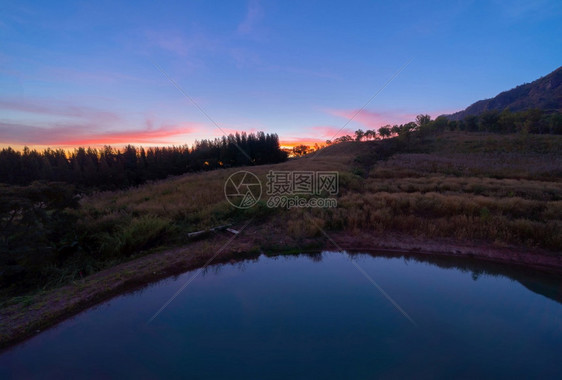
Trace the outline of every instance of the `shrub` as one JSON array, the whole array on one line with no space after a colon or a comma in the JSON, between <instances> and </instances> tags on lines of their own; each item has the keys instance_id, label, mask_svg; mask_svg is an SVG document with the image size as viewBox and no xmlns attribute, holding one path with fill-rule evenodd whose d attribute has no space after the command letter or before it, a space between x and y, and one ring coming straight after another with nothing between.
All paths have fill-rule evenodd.
<instances>
[{"instance_id":1,"label":"shrub","mask_svg":"<svg viewBox=\"0 0 562 380\"><path fill-rule=\"evenodd\" d=\"M112 233L105 232L98 235L99 245L99 251L102 257L105 258L125 256L129 256L135 253L152 247L163 240L166 231L169 227L170 223L168 220L151 216L143 216L132 220L130 224L120 228L116 232Z\"/></svg>"}]
</instances>

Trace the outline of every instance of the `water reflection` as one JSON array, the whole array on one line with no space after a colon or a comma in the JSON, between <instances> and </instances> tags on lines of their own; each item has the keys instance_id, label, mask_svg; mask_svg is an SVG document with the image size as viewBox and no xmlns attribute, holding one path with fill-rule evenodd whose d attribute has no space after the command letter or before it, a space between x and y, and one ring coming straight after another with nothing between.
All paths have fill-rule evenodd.
<instances>
[{"instance_id":1,"label":"water reflection","mask_svg":"<svg viewBox=\"0 0 562 380\"><path fill-rule=\"evenodd\" d=\"M477 281L481 276L506 277L521 284L531 291L562 304L562 276L532 268L519 265L493 262L475 258L440 255L419 254L407 252L396 252L376 251L362 252L350 252L340 253L350 258L354 258L367 256L375 258L397 259L403 259L404 263L413 262L430 264L443 269L449 269L471 274L473 280ZM226 266L235 266L239 271L244 271L247 265L258 262L261 254L246 254L236 260L209 266L200 274L218 274ZM331 251L323 252L304 252L296 254L280 254L272 252L265 255L272 260L281 258L288 259L297 259L306 258L315 263L321 263L326 253L336 253Z\"/></svg>"},{"instance_id":2,"label":"water reflection","mask_svg":"<svg viewBox=\"0 0 562 380\"><path fill-rule=\"evenodd\" d=\"M518 282L534 293L542 295L550 299L562 304L562 276L559 275L517 265L513 265L486 261L473 258L462 258L438 255L425 255L405 253L397 254L392 254L381 252L373 252L369 253L351 253L350 256L361 255L368 255L372 257L401 258L406 262L410 261L422 263L427 263L443 269L452 269L471 274L474 281L476 281L482 276L502 276Z\"/></svg>"},{"instance_id":3,"label":"water reflection","mask_svg":"<svg viewBox=\"0 0 562 380\"><path fill-rule=\"evenodd\" d=\"M562 333L561 278L535 270L468 259L377 252L345 254L326 252L295 255L247 255L238 260L208 267L150 325L145 322L196 272L190 272L161 281L93 308L5 352L0 355L0 378L120 377L279 378L468 377L530 377L559 378L562 371ZM408 322L349 261L354 260L416 321L417 327Z\"/></svg>"}]
</instances>

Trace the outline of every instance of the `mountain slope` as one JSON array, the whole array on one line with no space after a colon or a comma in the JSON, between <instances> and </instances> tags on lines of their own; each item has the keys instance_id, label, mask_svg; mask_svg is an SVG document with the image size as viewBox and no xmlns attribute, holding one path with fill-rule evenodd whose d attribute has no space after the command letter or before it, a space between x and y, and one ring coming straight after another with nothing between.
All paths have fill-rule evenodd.
<instances>
[{"instance_id":1,"label":"mountain slope","mask_svg":"<svg viewBox=\"0 0 562 380\"><path fill-rule=\"evenodd\" d=\"M562 67L559 68L547 75L530 83L524 84L499 94L495 97L490 99L481 100L471 105L464 110L445 116L452 120L460 120L469 115L477 115L488 110L502 110L507 108L514 112L532 108L538 108L547 111L562 111Z\"/></svg>"}]
</instances>

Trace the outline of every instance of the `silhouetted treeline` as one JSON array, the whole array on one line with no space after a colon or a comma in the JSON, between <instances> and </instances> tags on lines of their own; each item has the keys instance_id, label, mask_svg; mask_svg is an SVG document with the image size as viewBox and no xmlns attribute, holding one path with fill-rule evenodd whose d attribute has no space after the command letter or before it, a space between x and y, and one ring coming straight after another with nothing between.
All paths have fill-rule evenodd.
<instances>
[{"instance_id":1,"label":"silhouetted treeline","mask_svg":"<svg viewBox=\"0 0 562 380\"><path fill-rule=\"evenodd\" d=\"M120 151L107 145L103 149L79 148L70 153L60 149L47 149L41 152L27 148L20 152L7 148L0 150L0 183L25 185L37 180L64 182L84 186L105 189L121 188L142 183L148 180L162 179L170 175L178 175L188 172L244 165L274 163L286 160L288 155L280 149L278 135L259 132L248 134L244 133L226 136L212 140L196 141L191 148L187 146L157 147L144 149L129 145Z\"/></svg>"},{"instance_id":2,"label":"silhouetted treeline","mask_svg":"<svg viewBox=\"0 0 562 380\"><path fill-rule=\"evenodd\" d=\"M539 109L531 109L517 112L505 111L489 110L477 115L470 115L461 120L453 120L445 116L439 116L433 121L429 115L423 114L418 115L415 121L399 125L386 125L379 128L378 132L374 130L364 131L360 129L354 132L354 136L347 135L341 136L333 140L326 140L327 145L351 141L378 140L395 136L407 138L414 132L421 137L448 130L453 131L457 130L471 132L503 133L562 134L562 113L556 112L546 112ZM300 146L298 151L314 150L307 146Z\"/></svg>"},{"instance_id":3,"label":"silhouetted treeline","mask_svg":"<svg viewBox=\"0 0 562 380\"><path fill-rule=\"evenodd\" d=\"M441 118L437 118L434 122L440 121L440 127L444 127L445 121L447 122L447 128L453 130L457 129L472 132L480 131L481 132L504 133L526 132L536 134L562 134L562 114L557 112L545 112L539 109L532 109L516 112L512 112L507 109L502 111L494 110L489 110L477 115L469 115L458 121L450 120L440 120Z\"/></svg>"},{"instance_id":4,"label":"silhouetted treeline","mask_svg":"<svg viewBox=\"0 0 562 380\"><path fill-rule=\"evenodd\" d=\"M532 109L516 112L512 112L507 109L502 111L494 110L489 110L477 115L469 115L460 120L450 120L445 116L441 116L434 120L430 119L429 115L418 115L417 121L406 125L416 126L421 130L432 131L457 130L471 132L508 133L555 134L562 134L562 114L557 112L545 112L539 109Z\"/></svg>"}]
</instances>

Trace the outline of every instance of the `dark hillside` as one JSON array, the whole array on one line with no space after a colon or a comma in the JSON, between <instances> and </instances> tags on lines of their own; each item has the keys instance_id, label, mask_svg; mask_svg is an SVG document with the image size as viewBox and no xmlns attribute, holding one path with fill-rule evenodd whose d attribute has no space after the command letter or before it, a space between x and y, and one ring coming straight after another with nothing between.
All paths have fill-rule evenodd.
<instances>
[{"instance_id":1,"label":"dark hillside","mask_svg":"<svg viewBox=\"0 0 562 380\"><path fill-rule=\"evenodd\" d=\"M547 75L530 83L524 84L507 91L502 92L495 97L490 99L481 100L471 105L464 110L450 115L445 115L452 120L461 120L470 115L478 115L486 111L493 110L503 111L506 108L513 112L536 108L545 111L562 111L562 67L559 68Z\"/></svg>"}]
</instances>

